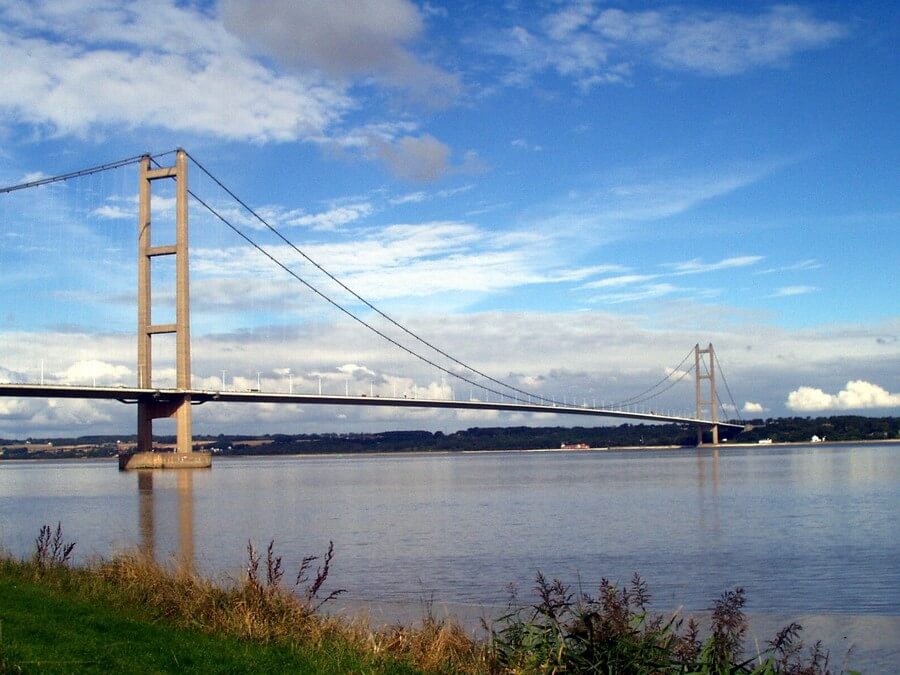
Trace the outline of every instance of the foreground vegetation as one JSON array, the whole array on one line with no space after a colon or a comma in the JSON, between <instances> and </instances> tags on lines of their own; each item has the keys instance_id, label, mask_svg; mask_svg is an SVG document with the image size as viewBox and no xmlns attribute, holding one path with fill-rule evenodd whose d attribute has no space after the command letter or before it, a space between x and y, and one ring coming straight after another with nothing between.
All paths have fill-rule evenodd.
<instances>
[{"instance_id":1,"label":"foreground vegetation","mask_svg":"<svg viewBox=\"0 0 900 675\"><path fill-rule=\"evenodd\" d=\"M64 543L60 529L44 528L36 540L35 553L29 560L0 559L0 673L39 672L213 672L381 673L671 673L824 675L829 672L828 656L818 644L805 651L798 637L801 627L792 623L775 636L763 652L747 659L743 655L743 636L746 629L741 588L724 594L715 604L705 640L696 621L650 613L648 589L638 576L620 590L604 579L597 597L575 596L563 583L537 575L535 604L512 610L489 629L489 640L473 640L456 623L426 615L421 626L372 630L366 623L323 615L319 608L341 591L325 591L333 553L303 559L292 585L284 584L285 568L270 546L263 557L250 546L244 578L225 588L181 568L167 569L141 556L125 555L74 568L68 564L75 545Z\"/></svg>"}]
</instances>

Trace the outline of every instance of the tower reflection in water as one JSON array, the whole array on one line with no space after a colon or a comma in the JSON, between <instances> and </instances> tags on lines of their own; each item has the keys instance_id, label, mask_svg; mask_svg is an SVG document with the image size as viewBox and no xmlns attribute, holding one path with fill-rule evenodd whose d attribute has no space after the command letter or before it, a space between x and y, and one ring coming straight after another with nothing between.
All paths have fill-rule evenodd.
<instances>
[{"instance_id":1,"label":"tower reflection in water","mask_svg":"<svg viewBox=\"0 0 900 675\"><path fill-rule=\"evenodd\" d=\"M721 503L719 499L720 481L719 449L715 446L711 451L703 448L697 448L697 481L699 504L698 503L699 523L702 530L717 539L722 535L720 512ZM711 481L707 487L706 474L707 468L709 468ZM708 518L711 514L711 523Z\"/></svg>"},{"instance_id":2,"label":"tower reflection in water","mask_svg":"<svg viewBox=\"0 0 900 675\"><path fill-rule=\"evenodd\" d=\"M177 566L186 571L193 571L195 563L194 552L193 519L193 476L191 471L187 470L168 472L156 475L152 470L137 471L138 495L138 528L140 536L140 549L141 553L163 564L174 558ZM173 492L175 496L178 528L177 549L173 551L166 551L165 547L158 549L157 533L163 542L171 537L170 518L157 518L157 510L168 512ZM157 484L155 491L154 486L155 479ZM176 487L172 491L173 481Z\"/></svg>"}]
</instances>

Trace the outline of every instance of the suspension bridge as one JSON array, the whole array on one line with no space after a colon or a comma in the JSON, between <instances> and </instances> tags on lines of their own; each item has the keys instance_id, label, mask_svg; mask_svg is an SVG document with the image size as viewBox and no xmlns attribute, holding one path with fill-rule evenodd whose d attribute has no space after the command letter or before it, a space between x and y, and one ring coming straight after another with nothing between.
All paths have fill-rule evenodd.
<instances>
[{"instance_id":1,"label":"suspension bridge","mask_svg":"<svg viewBox=\"0 0 900 675\"><path fill-rule=\"evenodd\" d=\"M717 390L717 374L722 377L734 411L736 406L712 344L696 346L656 384L634 396L607 405L585 396L557 399L492 376L458 358L387 314L321 265L184 150L180 149L159 155L142 155L55 176L41 178L0 189L0 196L91 176L133 165L139 166L137 260L137 381L134 386L82 385L63 384L26 381L0 383L0 397L17 398L109 400L137 406L137 451L120 456L120 468L209 467L211 454L193 449L192 409L199 405L217 403L292 404L302 406L353 406L490 411L584 416L691 425L697 428L698 445L704 442L703 430L711 430L712 444L718 444L719 428L742 429L742 425L729 422ZM260 386L228 390L223 372L220 388L195 387L191 364L191 309L188 216L190 199L272 265L350 321L398 351L480 394L466 398L423 396L415 389L402 395L377 393L361 394L323 394L320 379L318 393L294 392L290 383L287 391L265 390ZM174 321L154 323L153 266L160 259L174 260ZM162 181L174 185L174 241L159 243L152 237L154 185ZM666 392L694 373L694 416L657 412L639 407ZM259 229L270 232L282 246L303 258L322 277L338 287L352 302L340 301L293 268L274 248L262 245L255 234ZM167 335L175 338L175 386L154 386L153 338ZM224 192L244 211L242 220L205 199L187 185L189 164ZM154 452L153 419L174 418L176 430L175 452ZM159 161L174 154L174 164L164 165ZM376 325L368 316L377 317L383 325ZM240 226L249 220L255 227ZM365 308L367 316L353 307Z\"/></svg>"}]
</instances>

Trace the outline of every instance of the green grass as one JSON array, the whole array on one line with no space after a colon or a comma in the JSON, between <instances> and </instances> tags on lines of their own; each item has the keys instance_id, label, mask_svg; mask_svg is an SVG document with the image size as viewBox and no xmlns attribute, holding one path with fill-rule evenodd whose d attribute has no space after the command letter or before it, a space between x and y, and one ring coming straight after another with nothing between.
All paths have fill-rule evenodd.
<instances>
[{"instance_id":1,"label":"green grass","mask_svg":"<svg viewBox=\"0 0 900 675\"><path fill-rule=\"evenodd\" d=\"M0 565L0 673L80 673L153 673L176 672L209 673L278 673L417 672L401 663L375 659L336 638L317 645L296 645L278 642L264 643L223 635L212 635L175 626L154 616L152 611L120 607L112 590L105 602L85 598L77 588L79 575L67 580L57 574L39 581L30 578L27 568L6 562Z\"/></svg>"}]
</instances>

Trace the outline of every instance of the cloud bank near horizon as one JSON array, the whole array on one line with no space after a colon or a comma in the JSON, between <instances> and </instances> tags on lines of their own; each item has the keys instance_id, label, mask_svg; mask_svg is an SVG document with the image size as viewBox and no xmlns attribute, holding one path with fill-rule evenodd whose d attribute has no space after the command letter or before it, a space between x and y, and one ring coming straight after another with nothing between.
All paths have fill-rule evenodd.
<instances>
[{"instance_id":1,"label":"cloud bank near horizon","mask_svg":"<svg viewBox=\"0 0 900 675\"><path fill-rule=\"evenodd\" d=\"M900 394L891 393L879 385L861 380L852 380L847 383L845 388L835 394L829 394L819 388L803 386L789 393L786 404L790 410L802 412L846 410L888 409L900 407Z\"/></svg>"},{"instance_id":2,"label":"cloud bank near horizon","mask_svg":"<svg viewBox=\"0 0 900 675\"><path fill-rule=\"evenodd\" d=\"M495 312L454 316L418 316L410 323L417 332L437 339L450 353L511 384L552 398L601 405L625 399L661 380L687 351L696 333L691 329L642 327L639 320L601 312L542 314ZM320 385L325 393L426 396L486 399L488 394L419 362L397 358L393 348L359 332L355 326L345 323L269 326L227 333L193 335L194 386L207 389L232 388L256 388L258 376L263 390L316 393ZM755 337L736 327L716 333L715 342L731 391L745 401L741 412L748 416L788 414L818 410L888 411L900 405L900 397L866 381L879 373L899 371L900 360L879 345L876 336L884 333L884 326L862 341L859 331L776 331ZM129 385L135 379L135 340L130 334L99 335L71 333L1 333L0 380L36 383L42 372L47 383ZM584 424L556 417L457 414L438 411L349 410L309 407L300 412L292 406L266 408L263 416L256 407L202 407L199 432L253 430L265 433L308 429L325 430L391 428L448 429L483 424ZM75 429L88 433L122 433L133 426L133 411L125 406L33 401L7 401L0 408L0 435L47 434ZM840 394L830 395L815 387L796 387L796 383L833 368L833 356L851 345L858 356L842 365L868 378L852 380ZM642 404L647 409L691 415L694 379L688 377L661 398ZM160 357L154 375L157 386L174 386L174 367ZM763 345L772 345L773 354L763 354Z\"/></svg>"}]
</instances>

